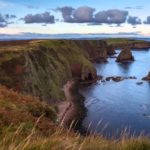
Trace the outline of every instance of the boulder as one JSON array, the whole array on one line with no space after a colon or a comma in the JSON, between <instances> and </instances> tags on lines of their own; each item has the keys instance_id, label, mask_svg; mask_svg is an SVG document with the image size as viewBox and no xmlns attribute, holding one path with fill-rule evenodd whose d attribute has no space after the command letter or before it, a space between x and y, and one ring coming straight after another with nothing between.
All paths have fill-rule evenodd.
<instances>
[{"instance_id":1,"label":"boulder","mask_svg":"<svg viewBox=\"0 0 150 150\"><path fill-rule=\"evenodd\" d=\"M147 76L142 78L142 80L150 81L150 71Z\"/></svg>"},{"instance_id":2,"label":"boulder","mask_svg":"<svg viewBox=\"0 0 150 150\"><path fill-rule=\"evenodd\" d=\"M112 81L118 82L122 81L126 78L119 76L110 76L112 77L108 77L107 76L106 81L114 80Z\"/></svg>"},{"instance_id":3,"label":"boulder","mask_svg":"<svg viewBox=\"0 0 150 150\"><path fill-rule=\"evenodd\" d=\"M133 76L129 76L131 77L125 77L125 79L137 79L137 77Z\"/></svg>"},{"instance_id":4,"label":"boulder","mask_svg":"<svg viewBox=\"0 0 150 150\"><path fill-rule=\"evenodd\" d=\"M107 76L106 81L110 81L112 78L113 77L108 77Z\"/></svg>"},{"instance_id":5,"label":"boulder","mask_svg":"<svg viewBox=\"0 0 150 150\"><path fill-rule=\"evenodd\" d=\"M117 58L116 61L119 62L132 61L134 60L134 57L133 56L130 48L124 48L120 53Z\"/></svg>"},{"instance_id":6,"label":"boulder","mask_svg":"<svg viewBox=\"0 0 150 150\"><path fill-rule=\"evenodd\" d=\"M112 80L116 82L119 82L124 80L124 78L119 76L114 77L116 76L112 77Z\"/></svg>"},{"instance_id":7,"label":"boulder","mask_svg":"<svg viewBox=\"0 0 150 150\"><path fill-rule=\"evenodd\" d=\"M138 82L135 84L140 85L144 84L142 83L144 82Z\"/></svg>"}]
</instances>

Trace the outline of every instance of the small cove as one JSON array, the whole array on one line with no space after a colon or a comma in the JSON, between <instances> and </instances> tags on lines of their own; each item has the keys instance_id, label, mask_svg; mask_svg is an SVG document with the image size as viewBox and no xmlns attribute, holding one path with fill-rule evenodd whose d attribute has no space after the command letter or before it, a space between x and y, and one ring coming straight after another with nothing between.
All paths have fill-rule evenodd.
<instances>
[{"instance_id":1,"label":"small cove","mask_svg":"<svg viewBox=\"0 0 150 150\"><path fill-rule=\"evenodd\" d=\"M113 136L119 136L123 130L127 130L130 134L139 135L142 133L145 135L150 135L150 83L145 81L141 81L142 78L147 75L148 71L150 71L150 50L144 50L140 51L134 50L132 52L135 58L135 62L119 63L115 62L115 58L109 58L107 63L94 64L96 68L99 75L106 77L113 76L118 76L127 77L134 76L138 79L129 79L118 82L111 81L107 81L103 83L99 82L91 86L85 88L80 92L86 97L85 105L87 108L87 115L83 122L83 126L89 129L90 132L103 135L108 137ZM143 84L137 86L137 82L143 82ZM117 50L117 54L121 51Z\"/></svg>"}]
</instances>

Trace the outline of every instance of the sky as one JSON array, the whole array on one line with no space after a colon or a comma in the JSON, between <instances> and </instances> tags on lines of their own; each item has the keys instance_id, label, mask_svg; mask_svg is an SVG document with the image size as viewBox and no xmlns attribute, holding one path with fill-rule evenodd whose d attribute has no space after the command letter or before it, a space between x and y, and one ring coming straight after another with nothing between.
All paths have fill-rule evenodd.
<instances>
[{"instance_id":1,"label":"sky","mask_svg":"<svg viewBox=\"0 0 150 150\"><path fill-rule=\"evenodd\" d=\"M10 35L19 34L80 34L100 34L105 35L109 34L114 35L133 35L150 36L150 0L0 0L0 34L12 34Z\"/></svg>"}]
</instances>

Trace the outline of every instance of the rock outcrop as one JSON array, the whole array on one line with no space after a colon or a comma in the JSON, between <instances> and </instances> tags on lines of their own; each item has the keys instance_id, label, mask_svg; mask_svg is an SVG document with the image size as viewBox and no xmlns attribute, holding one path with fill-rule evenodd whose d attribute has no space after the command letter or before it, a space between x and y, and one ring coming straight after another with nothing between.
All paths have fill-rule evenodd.
<instances>
[{"instance_id":1,"label":"rock outcrop","mask_svg":"<svg viewBox=\"0 0 150 150\"><path fill-rule=\"evenodd\" d=\"M142 80L150 81L150 73L149 71L147 76L142 78Z\"/></svg>"},{"instance_id":2,"label":"rock outcrop","mask_svg":"<svg viewBox=\"0 0 150 150\"><path fill-rule=\"evenodd\" d=\"M112 80L113 81L118 82L122 81L126 79L138 79L136 77L132 76L128 77L116 76L112 76L110 77L106 77L106 79L104 80L108 81Z\"/></svg>"},{"instance_id":3,"label":"rock outcrop","mask_svg":"<svg viewBox=\"0 0 150 150\"><path fill-rule=\"evenodd\" d=\"M117 58L116 61L119 62L132 61L134 60L134 58L130 49L131 48L124 48L120 53Z\"/></svg>"},{"instance_id":4,"label":"rock outcrop","mask_svg":"<svg viewBox=\"0 0 150 150\"><path fill-rule=\"evenodd\" d=\"M112 45L108 45L107 48L107 55L110 56L116 54L115 49Z\"/></svg>"},{"instance_id":5,"label":"rock outcrop","mask_svg":"<svg viewBox=\"0 0 150 150\"><path fill-rule=\"evenodd\" d=\"M135 84L140 85L144 84L142 83L144 82L138 82Z\"/></svg>"}]
</instances>

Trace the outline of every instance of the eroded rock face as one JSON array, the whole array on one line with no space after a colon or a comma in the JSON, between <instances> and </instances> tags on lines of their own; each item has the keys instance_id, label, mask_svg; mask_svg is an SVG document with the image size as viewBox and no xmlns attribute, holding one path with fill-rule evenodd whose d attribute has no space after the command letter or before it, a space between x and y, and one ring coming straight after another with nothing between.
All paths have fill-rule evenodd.
<instances>
[{"instance_id":1,"label":"eroded rock face","mask_svg":"<svg viewBox=\"0 0 150 150\"><path fill-rule=\"evenodd\" d=\"M134 40L131 41L130 39L128 42L116 43L115 42L112 46L116 49L123 49L123 48L128 46L132 48L133 49L141 50L144 49L149 49L150 47L150 42L144 41L139 42Z\"/></svg>"},{"instance_id":2,"label":"eroded rock face","mask_svg":"<svg viewBox=\"0 0 150 150\"><path fill-rule=\"evenodd\" d=\"M150 42L148 42L144 41L146 42L142 42L138 43L140 42L135 42L132 46L132 48L137 49L149 49L150 47Z\"/></svg>"},{"instance_id":3,"label":"eroded rock face","mask_svg":"<svg viewBox=\"0 0 150 150\"><path fill-rule=\"evenodd\" d=\"M149 71L147 76L142 78L142 80L150 81L150 73Z\"/></svg>"},{"instance_id":4,"label":"eroded rock face","mask_svg":"<svg viewBox=\"0 0 150 150\"><path fill-rule=\"evenodd\" d=\"M97 73L95 68L91 68L91 69L87 67L82 65L83 64L75 64L71 65L72 78L73 77L79 80L80 81L90 81L94 80L97 76Z\"/></svg>"},{"instance_id":5,"label":"eroded rock face","mask_svg":"<svg viewBox=\"0 0 150 150\"><path fill-rule=\"evenodd\" d=\"M132 61L134 60L134 58L130 49L131 48L124 48L120 53L116 60L118 62Z\"/></svg>"},{"instance_id":6,"label":"eroded rock face","mask_svg":"<svg viewBox=\"0 0 150 150\"><path fill-rule=\"evenodd\" d=\"M73 42L75 42L77 46L83 49L88 53L89 57L92 62L107 62L107 43L105 41L101 40L76 40Z\"/></svg>"},{"instance_id":7,"label":"eroded rock face","mask_svg":"<svg viewBox=\"0 0 150 150\"><path fill-rule=\"evenodd\" d=\"M75 128L80 124L82 119L85 117L86 109L84 105L84 97L79 93L78 88L79 90L78 85L78 83L74 81L69 81L64 85L63 90L65 94L66 99L70 104L66 111L62 117L60 121L60 125L67 128L70 128L71 125L74 129Z\"/></svg>"},{"instance_id":8,"label":"eroded rock face","mask_svg":"<svg viewBox=\"0 0 150 150\"><path fill-rule=\"evenodd\" d=\"M110 56L116 54L115 49L112 45L108 45L110 46L107 46L107 55Z\"/></svg>"}]
</instances>

